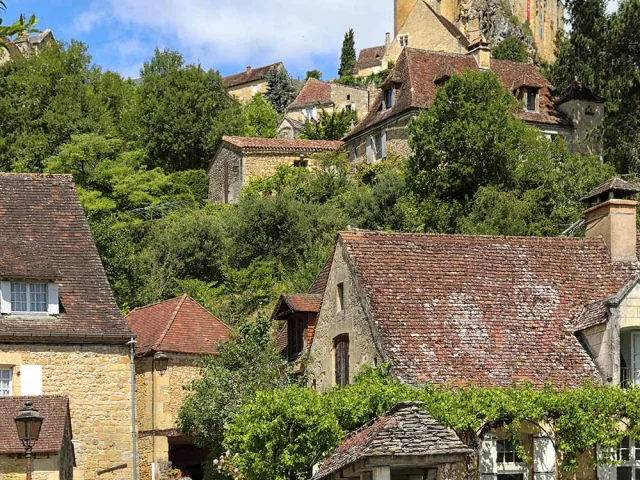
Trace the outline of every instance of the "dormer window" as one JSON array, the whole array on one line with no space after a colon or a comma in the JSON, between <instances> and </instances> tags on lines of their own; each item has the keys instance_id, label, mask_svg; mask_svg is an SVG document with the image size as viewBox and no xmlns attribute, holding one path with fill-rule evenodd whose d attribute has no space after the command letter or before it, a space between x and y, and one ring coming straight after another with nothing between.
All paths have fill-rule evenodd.
<instances>
[{"instance_id":1,"label":"dormer window","mask_svg":"<svg viewBox=\"0 0 640 480\"><path fill-rule=\"evenodd\" d=\"M390 88L384 91L384 102L385 110L391 109L393 107L394 97L394 89Z\"/></svg>"},{"instance_id":2,"label":"dormer window","mask_svg":"<svg viewBox=\"0 0 640 480\"><path fill-rule=\"evenodd\" d=\"M400 46L404 48L409 46L409 35L401 35L399 38Z\"/></svg>"},{"instance_id":3,"label":"dormer window","mask_svg":"<svg viewBox=\"0 0 640 480\"><path fill-rule=\"evenodd\" d=\"M538 88L524 87L524 93L523 97L526 111L531 112L538 112Z\"/></svg>"},{"instance_id":4,"label":"dormer window","mask_svg":"<svg viewBox=\"0 0 640 480\"><path fill-rule=\"evenodd\" d=\"M8 314L19 315L24 314L29 315L40 314L57 315L59 311L58 284L54 283L19 281L2 281L0 284L0 309L2 314Z\"/></svg>"}]
</instances>

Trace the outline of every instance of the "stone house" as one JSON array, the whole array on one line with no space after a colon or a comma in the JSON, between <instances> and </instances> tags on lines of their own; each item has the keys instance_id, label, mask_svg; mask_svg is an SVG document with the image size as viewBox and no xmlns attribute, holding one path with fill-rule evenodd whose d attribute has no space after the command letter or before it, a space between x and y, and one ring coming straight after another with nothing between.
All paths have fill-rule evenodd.
<instances>
[{"instance_id":1,"label":"stone house","mask_svg":"<svg viewBox=\"0 0 640 480\"><path fill-rule=\"evenodd\" d=\"M302 132L304 128L304 123L293 119L286 116L284 116L277 127L278 137L283 138L293 139L298 137Z\"/></svg>"},{"instance_id":2,"label":"stone house","mask_svg":"<svg viewBox=\"0 0 640 480\"><path fill-rule=\"evenodd\" d=\"M258 93L266 94L268 87L267 77L272 68L280 68L284 67L281 61L273 64L256 68L248 66L244 72L239 73L224 77L223 82L228 89L230 94L236 98L241 103L247 103Z\"/></svg>"},{"instance_id":3,"label":"stone house","mask_svg":"<svg viewBox=\"0 0 640 480\"><path fill-rule=\"evenodd\" d=\"M0 174L0 320L0 396L16 396L63 395L69 398L76 463L73 474L76 480L133 478L135 459L135 437L132 422L132 364L130 360L132 334L118 308L109 285L71 176L67 175Z\"/></svg>"},{"instance_id":4,"label":"stone house","mask_svg":"<svg viewBox=\"0 0 640 480\"><path fill-rule=\"evenodd\" d=\"M3 49L0 49L0 65L4 64L12 58L19 58L33 54L37 55L43 48L51 42L55 42L56 40L51 29L46 29L38 34L29 36L18 37L15 41L9 42L7 50Z\"/></svg>"},{"instance_id":5,"label":"stone house","mask_svg":"<svg viewBox=\"0 0 640 480\"><path fill-rule=\"evenodd\" d=\"M522 103L522 109L518 116L527 123L539 129L543 135L550 139L559 136L567 140L573 152L600 154L602 144L593 131L604 115L604 101L590 92L582 85L570 87L556 102L552 94L552 87L536 67L526 64L492 59L486 45L478 44L467 54L453 54L406 48L402 52L397 63L383 85L378 97L372 102L369 114L344 139L353 161L372 163L386 158L388 154L407 156L410 152L408 144L408 125L411 119L421 111L429 108L434 99L437 88L445 83L453 74L461 74L466 70L490 70L496 73L503 85L512 92Z\"/></svg>"},{"instance_id":6,"label":"stone house","mask_svg":"<svg viewBox=\"0 0 640 480\"><path fill-rule=\"evenodd\" d=\"M626 387L640 383L640 272L636 224L637 201L631 199L640 189L617 178L600 186L581 199L588 205L585 214L586 234L584 238L558 237L554 238L411 234L351 230L338 233L333 254L318 276L315 287L324 286L321 304L314 326L306 372L316 389L323 391L335 385L349 384L365 364L373 367L390 361L394 378L413 385L429 383L454 385L505 386L527 382L540 389L548 382L559 388L573 388L589 382ZM516 457L513 446L500 430L486 432L481 446L479 470L483 479L526 479L541 480L556 478L556 459L552 441L540 427L526 424L520 432L531 463ZM640 458L633 456L617 467L592 468L583 460L579 474L580 479L610 478L636 478L633 468L640 468ZM633 451L635 439L627 439Z\"/></svg>"},{"instance_id":7,"label":"stone house","mask_svg":"<svg viewBox=\"0 0 640 480\"><path fill-rule=\"evenodd\" d=\"M287 108L285 113L286 117L298 122L317 121L322 110L329 114L345 110L356 111L359 121L369 112L369 90L365 87L350 86L332 82L325 82L310 77L305 83L302 89L296 98Z\"/></svg>"},{"instance_id":8,"label":"stone house","mask_svg":"<svg viewBox=\"0 0 640 480\"><path fill-rule=\"evenodd\" d=\"M282 138L271 138L237 137L225 136L208 170L209 182L209 201L215 203L234 203L238 201L243 186L253 179L269 177L275 174L279 166L286 165L307 168L313 168L318 165L314 155L320 153L334 151L342 147L343 143L339 141L305 140Z\"/></svg>"},{"instance_id":9,"label":"stone house","mask_svg":"<svg viewBox=\"0 0 640 480\"><path fill-rule=\"evenodd\" d=\"M68 397L60 396L28 396L24 397L4 397L0 398L0 470L0 480L16 480L26 477L26 462L24 458L24 448L18 437L14 419L26 402L32 402L44 419L39 439L35 444L33 450L33 477L37 480L72 480L75 463L74 447L72 441L73 436L72 431Z\"/></svg>"},{"instance_id":10,"label":"stone house","mask_svg":"<svg viewBox=\"0 0 640 480\"><path fill-rule=\"evenodd\" d=\"M399 404L354 432L347 435L343 442L321 465L312 480L335 480L349 478L360 480L449 480L465 470L460 467L472 451L451 431L444 428L422 409L420 401Z\"/></svg>"},{"instance_id":11,"label":"stone house","mask_svg":"<svg viewBox=\"0 0 640 480\"><path fill-rule=\"evenodd\" d=\"M135 365L136 369L136 397L140 480L157 480L168 462L194 480L203 480L203 468L208 452L195 446L193 438L182 433L176 426L177 415L187 394L183 387L200 377L200 368L203 358L217 354L218 345L228 339L230 328L187 295L182 296L131 311L126 318L132 330L137 336ZM159 365L159 352L167 358L166 369Z\"/></svg>"}]
</instances>

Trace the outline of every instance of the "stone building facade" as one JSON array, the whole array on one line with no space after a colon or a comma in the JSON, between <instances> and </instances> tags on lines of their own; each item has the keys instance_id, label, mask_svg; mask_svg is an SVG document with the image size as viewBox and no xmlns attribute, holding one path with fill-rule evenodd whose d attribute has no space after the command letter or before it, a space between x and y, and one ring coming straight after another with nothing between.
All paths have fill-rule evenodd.
<instances>
[{"instance_id":1,"label":"stone building facade","mask_svg":"<svg viewBox=\"0 0 640 480\"><path fill-rule=\"evenodd\" d=\"M36 55L49 44L56 41L52 31L48 28L36 35L26 36L20 37L9 43L6 50L4 48L0 50L0 66L13 58L19 58L33 54Z\"/></svg>"},{"instance_id":2,"label":"stone building facade","mask_svg":"<svg viewBox=\"0 0 640 480\"><path fill-rule=\"evenodd\" d=\"M70 175L0 174L0 180L0 270L0 377L0 395L19 396L63 395L68 397L76 461L73 476L77 479L123 479L133 477L135 440L132 427L132 409L130 341L133 336L117 308Z\"/></svg>"},{"instance_id":3,"label":"stone building facade","mask_svg":"<svg viewBox=\"0 0 640 480\"><path fill-rule=\"evenodd\" d=\"M640 291L636 217L637 201L628 198L640 192L640 188L616 178L598 187L581 199L588 207L585 214L586 238L487 237L483 236L408 234L354 230L339 233L332 255L318 277L322 298L309 352L310 361L306 373L319 392L341 384L345 376L350 382L363 367L390 363L393 377L412 386L427 383L455 385L506 386L528 382L538 389L549 383L558 388L575 388L587 382L625 387L640 384ZM499 480L502 475L537 480L558 478L562 463L544 426L523 423L520 434L531 459L507 459L496 452L514 451L506 433L498 428L483 431L479 453L479 478ZM621 465L593 467L594 450L581 454L575 478L588 479L623 478L636 463L624 460ZM336 367L346 359L347 370Z\"/></svg>"},{"instance_id":4,"label":"stone building facade","mask_svg":"<svg viewBox=\"0 0 640 480\"><path fill-rule=\"evenodd\" d=\"M315 155L324 152L335 151L344 145L339 141L299 140L284 138L269 138L235 137L225 136L219 149L208 170L209 182L209 201L215 203L234 203L238 201L243 186L252 180L267 177L274 175L280 166L295 166L303 168L313 168L317 166Z\"/></svg>"},{"instance_id":5,"label":"stone building facade","mask_svg":"<svg viewBox=\"0 0 640 480\"><path fill-rule=\"evenodd\" d=\"M267 76L273 68L284 68L283 64L280 62L269 65L255 68L248 66L245 72L231 75L223 78L223 82L228 89L230 94L236 98L241 103L248 103L256 94L260 93L265 94L268 88Z\"/></svg>"},{"instance_id":6,"label":"stone building facade","mask_svg":"<svg viewBox=\"0 0 640 480\"><path fill-rule=\"evenodd\" d=\"M185 387L200 377L200 368L204 357L217 354L218 344L227 340L230 328L188 296L179 297L142 308L134 309L126 318L138 338L136 353L136 401L139 444L140 480L157 480L168 463L194 480L202 480L204 463L208 452L195 446L193 438L182 433L177 426L178 413L187 394ZM166 367L159 366L158 352L166 356Z\"/></svg>"}]
</instances>

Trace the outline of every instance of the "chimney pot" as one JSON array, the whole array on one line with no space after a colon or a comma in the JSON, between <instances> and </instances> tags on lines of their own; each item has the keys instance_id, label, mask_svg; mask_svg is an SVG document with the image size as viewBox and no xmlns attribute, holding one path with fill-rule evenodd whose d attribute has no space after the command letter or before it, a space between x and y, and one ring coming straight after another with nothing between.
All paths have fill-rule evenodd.
<instances>
[{"instance_id":1,"label":"chimney pot","mask_svg":"<svg viewBox=\"0 0 640 480\"><path fill-rule=\"evenodd\" d=\"M247 66L246 71L247 74L250 74L252 70L251 66Z\"/></svg>"},{"instance_id":2,"label":"chimney pot","mask_svg":"<svg viewBox=\"0 0 640 480\"><path fill-rule=\"evenodd\" d=\"M388 46L391 44L391 36L390 32L387 32L385 38L385 45Z\"/></svg>"}]
</instances>

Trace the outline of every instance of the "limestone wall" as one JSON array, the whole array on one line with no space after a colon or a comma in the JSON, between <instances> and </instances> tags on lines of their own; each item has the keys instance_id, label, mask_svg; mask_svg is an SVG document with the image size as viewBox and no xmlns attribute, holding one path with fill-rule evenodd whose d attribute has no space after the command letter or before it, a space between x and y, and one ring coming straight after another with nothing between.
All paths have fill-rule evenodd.
<instances>
[{"instance_id":1,"label":"limestone wall","mask_svg":"<svg viewBox=\"0 0 640 480\"><path fill-rule=\"evenodd\" d=\"M222 145L208 171L209 181L209 189L208 198L211 203L235 203L239 199L242 183L242 166L241 155L236 151Z\"/></svg>"},{"instance_id":2,"label":"limestone wall","mask_svg":"<svg viewBox=\"0 0 640 480\"><path fill-rule=\"evenodd\" d=\"M596 130L601 123L604 117L604 104L577 100L573 100L559 105L559 109L565 113L572 121L575 127L572 143L573 152L587 154L601 154L603 149L601 137Z\"/></svg>"},{"instance_id":3,"label":"limestone wall","mask_svg":"<svg viewBox=\"0 0 640 480\"><path fill-rule=\"evenodd\" d=\"M74 470L74 478L78 480L98 478L97 471L126 463L128 467L99 476L100 480L132 479L131 399L130 382L130 369L127 346L65 345L50 345L28 344L24 345L2 344L0 348L0 364L13 366L14 376L19 373L21 365L42 365L42 389L44 395L68 395L70 399L70 408L77 466ZM14 395L20 395L19 384L14 384Z\"/></svg>"},{"instance_id":4,"label":"limestone wall","mask_svg":"<svg viewBox=\"0 0 640 480\"><path fill-rule=\"evenodd\" d=\"M293 166L295 161L304 160L308 161L309 167L313 167L318 166L313 154L303 154L302 159L300 153L251 153L245 155L242 162L242 184L245 185L254 179L273 176L276 172L278 167L282 165L286 165Z\"/></svg>"},{"instance_id":5,"label":"limestone wall","mask_svg":"<svg viewBox=\"0 0 640 480\"><path fill-rule=\"evenodd\" d=\"M405 118L385 125L364 135L354 138L348 142L348 150L351 160L355 160L355 163L366 163L366 152L367 138L372 137L384 130L387 132L387 154L404 158L412 154L408 142L408 124L411 118Z\"/></svg>"},{"instance_id":6,"label":"limestone wall","mask_svg":"<svg viewBox=\"0 0 640 480\"><path fill-rule=\"evenodd\" d=\"M365 117L369 110L369 94L368 90L334 83L335 84L331 84L331 91L332 99L338 111L342 111L348 106L355 106L359 121Z\"/></svg>"},{"instance_id":7,"label":"limestone wall","mask_svg":"<svg viewBox=\"0 0 640 480\"><path fill-rule=\"evenodd\" d=\"M351 382L364 365L374 366L380 362L380 355L376 350L370 325L366 319L360 296L356 289L356 284L344 257L345 253L340 245L337 245L333 263L330 271L323 303L316 325L310 351L310 362L307 370L318 391L323 391L334 386L335 376L334 349L333 339L342 334L349 334L349 376ZM344 310L339 311L337 302L338 290L336 286L343 283Z\"/></svg>"},{"instance_id":8,"label":"limestone wall","mask_svg":"<svg viewBox=\"0 0 640 480\"><path fill-rule=\"evenodd\" d=\"M32 476L33 480L71 480L69 479L61 479L59 469L59 455L49 455L41 454L36 456L33 461L33 472ZM0 455L0 480L26 480L26 461L24 457L17 458L16 456Z\"/></svg>"},{"instance_id":9,"label":"limestone wall","mask_svg":"<svg viewBox=\"0 0 640 480\"><path fill-rule=\"evenodd\" d=\"M268 84L264 79L256 81L236 87L229 88L229 93L235 97L239 102L244 104L249 102L257 93L261 93L265 94L268 88Z\"/></svg>"}]
</instances>

